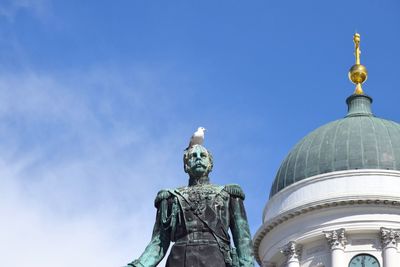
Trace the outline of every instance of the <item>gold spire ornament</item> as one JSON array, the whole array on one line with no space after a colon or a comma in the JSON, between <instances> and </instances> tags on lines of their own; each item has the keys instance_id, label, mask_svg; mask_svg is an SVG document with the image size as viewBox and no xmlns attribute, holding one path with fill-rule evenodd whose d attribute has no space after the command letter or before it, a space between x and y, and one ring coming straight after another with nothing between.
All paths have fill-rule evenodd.
<instances>
[{"instance_id":1,"label":"gold spire ornament","mask_svg":"<svg viewBox=\"0 0 400 267\"><path fill-rule=\"evenodd\" d=\"M364 94L364 93L361 85L367 80L368 74L366 67L360 63L360 53L361 55L360 46L360 35L357 33L355 33L353 39L355 46L355 53L354 51L355 59L355 63L350 69L348 75L350 80L355 84L356 84L356 88L354 94L359 94L357 95Z\"/></svg>"}]
</instances>

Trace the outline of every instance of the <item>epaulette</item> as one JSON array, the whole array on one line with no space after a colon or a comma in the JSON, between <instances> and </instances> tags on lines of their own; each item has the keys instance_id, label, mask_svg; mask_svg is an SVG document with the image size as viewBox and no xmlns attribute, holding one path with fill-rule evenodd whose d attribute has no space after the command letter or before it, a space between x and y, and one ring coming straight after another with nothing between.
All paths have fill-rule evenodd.
<instances>
[{"instance_id":1,"label":"epaulette","mask_svg":"<svg viewBox=\"0 0 400 267\"><path fill-rule=\"evenodd\" d=\"M167 190L160 190L158 193L154 202L155 207L156 207L157 209L159 204L162 200L167 199L171 196L171 193Z\"/></svg>"},{"instance_id":2,"label":"epaulette","mask_svg":"<svg viewBox=\"0 0 400 267\"><path fill-rule=\"evenodd\" d=\"M224 190L229 193L232 197L238 197L242 199L243 200L245 199L245 195L243 191L239 185L235 184L227 184L229 185L225 185Z\"/></svg>"}]
</instances>

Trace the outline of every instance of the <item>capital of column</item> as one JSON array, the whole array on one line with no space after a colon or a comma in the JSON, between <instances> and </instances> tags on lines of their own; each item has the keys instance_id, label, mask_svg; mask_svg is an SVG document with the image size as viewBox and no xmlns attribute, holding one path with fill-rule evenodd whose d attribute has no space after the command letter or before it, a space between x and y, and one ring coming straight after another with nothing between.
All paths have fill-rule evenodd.
<instances>
[{"instance_id":1,"label":"capital of column","mask_svg":"<svg viewBox=\"0 0 400 267\"><path fill-rule=\"evenodd\" d=\"M340 249L344 250L347 243L347 239L345 235L345 229L343 228L341 228L336 230L330 231L324 231L325 236L332 250L335 249Z\"/></svg>"},{"instance_id":2,"label":"capital of column","mask_svg":"<svg viewBox=\"0 0 400 267\"><path fill-rule=\"evenodd\" d=\"M282 248L280 252L286 256L287 260L287 262L290 262L294 261L298 262L301 256L302 252L302 245L298 244L294 241L290 241L289 243Z\"/></svg>"},{"instance_id":3,"label":"capital of column","mask_svg":"<svg viewBox=\"0 0 400 267\"><path fill-rule=\"evenodd\" d=\"M397 248L397 242L400 238L400 229L393 229L382 227L380 228L381 240L382 248Z\"/></svg>"}]
</instances>

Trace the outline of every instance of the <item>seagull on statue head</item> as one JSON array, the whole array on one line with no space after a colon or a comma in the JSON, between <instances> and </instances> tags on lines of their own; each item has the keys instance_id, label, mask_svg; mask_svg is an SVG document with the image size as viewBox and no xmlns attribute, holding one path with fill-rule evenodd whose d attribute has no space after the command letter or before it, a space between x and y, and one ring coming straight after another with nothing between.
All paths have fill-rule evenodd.
<instances>
[{"instance_id":1,"label":"seagull on statue head","mask_svg":"<svg viewBox=\"0 0 400 267\"><path fill-rule=\"evenodd\" d=\"M197 131L193 133L192 137L191 138L188 147L184 150L187 150L194 146L195 145L202 145L204 141L204 134L206 130L204 127L198 127Z\"/></svg>"}]
</instances>

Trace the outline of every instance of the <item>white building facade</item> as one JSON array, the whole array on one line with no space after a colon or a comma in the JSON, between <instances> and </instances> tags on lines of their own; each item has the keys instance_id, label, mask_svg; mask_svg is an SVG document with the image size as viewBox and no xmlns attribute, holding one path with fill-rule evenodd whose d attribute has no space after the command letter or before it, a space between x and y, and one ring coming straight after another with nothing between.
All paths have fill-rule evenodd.
<instances>
[{"instance_id":1,"label":"white building facade","mask_svg":"<svg viewBox=\"0 0 400 267\"><path fill-rule=\"evenodd\" d=\"M396 267L400 266L400 257L398 241L400 236L400 171L369 169L357 170L341 171L318 175L295 183L281 191L270 199L264 211L263 224L257 233L255 239L256 254L260 265L267 267L318 267L373 266ZM362 265L362 258L367 258L371 261ZM352 258L354 262L359 259L360 265L351 265Z\"/></svg>"},{"instance_id":2,"label":"white building facade","mask_svg":"<svg viewBox=\"0 0 400 267\"><path fill-rule=\"evenodd\" d=\"M270 198L263 210L263 223L254 237L254 250L257 261L262 267L400 267L400 124L374 116L371 110L372 98L364 94L360 85L366 78L366 69L359 62L359 52L358 48L359 36L355 35L357 61L350 72L355 75L365 75L364 80L351 77L353 82L358 82L356 92L347 99L348 113L344 118L329 123L315 130L305 137L291 150L279 169L271 189Z\"/></svg>"}]
</instances>

